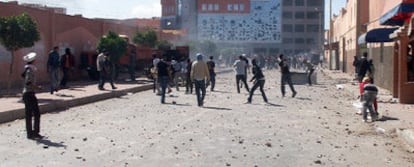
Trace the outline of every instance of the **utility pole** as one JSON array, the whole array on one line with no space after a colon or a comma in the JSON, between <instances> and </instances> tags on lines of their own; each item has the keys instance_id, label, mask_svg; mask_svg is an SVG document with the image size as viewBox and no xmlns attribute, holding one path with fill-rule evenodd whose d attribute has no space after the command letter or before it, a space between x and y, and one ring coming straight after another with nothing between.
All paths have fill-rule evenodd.
<instances>
[{"instance_id":1,"label":"utility pole","mask_svg":"<svg viewBox=\"0 0 414 167\"><path fill-rule=\"evenodd\" d=\"M326 62L326 58L323 59L325 59L324 61L325 63L329 63L329 66L328 66L331 71L332 69L331 62L333 57L332 54L332 50L331 52L332 46L332 29L333 31L332 26L332 0L330 0L329 5L330 5L329 10L329 23L328 40L328 46L329 46L328 48L329 62Z\"/></svg>"}]
</instances>

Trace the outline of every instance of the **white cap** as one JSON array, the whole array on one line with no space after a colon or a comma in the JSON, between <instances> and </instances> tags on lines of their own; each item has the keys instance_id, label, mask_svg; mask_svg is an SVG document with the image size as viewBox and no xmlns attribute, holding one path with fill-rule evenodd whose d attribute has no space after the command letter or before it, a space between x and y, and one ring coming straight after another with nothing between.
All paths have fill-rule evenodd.
<instances>
[{"instance_id":1,"label":"white cap","mask_svg":"<svg viewBox=\"0 0 414 167\"><path fill-rule=\"evenodd\" d=\"M31 62L35 60L37 55L35 52L31 52L29 53L23 57L23 60L26 62Z\"/></svg>"}]
</instances>

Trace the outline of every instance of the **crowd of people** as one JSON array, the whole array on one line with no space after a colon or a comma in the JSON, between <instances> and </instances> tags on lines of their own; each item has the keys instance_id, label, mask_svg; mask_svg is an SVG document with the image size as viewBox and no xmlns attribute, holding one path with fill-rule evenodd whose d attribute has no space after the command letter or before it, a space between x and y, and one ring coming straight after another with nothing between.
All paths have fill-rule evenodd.
<instances>
[{"instance_id":1,"label":"crowd of people","mask_svg":"<svg viewBox=\"0 0 414 167\"><path fill-rule=\"evenodd\" d=\"M185 60L172 60L172 55L164 55L160 57L153 55L153 63L151 69L152 76L154 79L154 93L162 97L160 100L162 104L166 103L165 98L166 93L172 92L171 87L176 86L178 91L179 79L186 88L185 93L188 94L192 94L194 86L198 106L203 106L207 88L210 87L211 92L215 92L216 72L215 70L216 64L213 56L210 56L208 60L199 52L196 56L196 60L192 61L188 58ZM254 93L257 88L261 91L264 102L268 102L264 89L265 77L262 71L265 68L259 64L259 60L255 57L249 60L249 59L245 54L241 54L232 64L235 74L236 87L237 93L241 93L240 89L244 87L249 95L246 103L251 103ZM278 64L276 64L281 71L281 91L283 98L286 94L285 85L288 84L292 93L291 96L295 97L297 94L292 81L290 69L290 61L282 53L277 60ZM311 78L316 66L305 58L303 64L305 63L308 82L310 86L312 85ZM248 86L248 73L254 74L249 81L254 83L252 87ZM180 73L181 73L180 77L175 77Z\"/></svg>"},{"instance_id":2,"label":"crowd of people","mask_svg":"<svg viewBox=\"0 0 414 167\"><path fill-rule=\"evenodd\" d=\"M186 88L185 93L192 94L194 89L196 97L197 105L203 107L207 88L210 87L210 91L215 91L216 79L216 72L215 70L216 64L212 55L207 61L204 55L199 52L196 56L196 60L192 61L190 59L182 60L173 60L171 55L164 55L160 58L153 54L153 59L151 71L154 81L154 90L160 97L161 104L166 104L166 93L172 92L171 87L175 86L177 91L179 91L179 84L184 82ZM23 59L26 63L24 72L21 74L24 79L23 100L25 105L27 138L32 139L38 139L43 137L40 133L40 115L38 103L35 95L35 91L42 88L36 84L35 73L37 69L35 65L36 53L28 53ZM238 59L232 65L236 74L235 78L237 92L240 93L240 88L244 86L249 95L246 103L251 103L255 91L258 87L261 92L264 102L268 102L264 89L265 77L262 71L263 67L258 63L258 59L253 58L250 62L246 55L240 55ZM50 93L52 94L60 89L69 87L67 85L69 79L69 72L74 69L74 57L69 48L66 47L64 55L59 55L59 47L55 47L48 53L47 70L50 75ZM107 50L103 49L97 57L96 62L97 71L99 72L99 77L98 90L105 90L104 85L108 80L113 90L118 88L113 83L113 74L114 68ZM291 77L289 60L281 54L278 60L278 65L281 70L281 91L284 98L285 94L285 84L288 84L292 92L292 97L295 97L297 93L294 88ZM314 65L309 62L304 62L308 64L309 85L311 85L310 78L314 69ZM254 85L250 88L247 82L247 77L250 70L253 75L250 80ZM58 75L63 72L62 78ZM34 116L34 122L31 120Z\"/></svg>"}]
</instances>

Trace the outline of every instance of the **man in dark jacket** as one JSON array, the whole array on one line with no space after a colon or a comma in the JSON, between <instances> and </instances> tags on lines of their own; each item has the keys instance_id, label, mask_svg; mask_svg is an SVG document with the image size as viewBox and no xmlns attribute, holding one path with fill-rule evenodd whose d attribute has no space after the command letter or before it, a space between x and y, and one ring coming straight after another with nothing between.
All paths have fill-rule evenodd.
<instances>
[{"instance_id":1,"label":"man in dark jacket","mask_svg":"<svg viewBox=\"0 0 414 167\"><path fill-rule=\"evenodd\" d=\"M357 55L355 56L354 57L353 65L355 69L355 78L358 79L358 75L360 63L360 61Z\"/></svg>"},{"instance_id":2,"label":"man in dark jacket","mask_svg":"<svg viewBox=\"0 0 414 167\"><path fill-rule=\"evenodd\" d=\"M62 88L66 88L67 87L67 83L69 78L69 72L70 70L74 70L74 57L70 50L70 48L66 48L65 50L65 54L61 56L60 62L61 64L63 75L62 79L60 83L60 85Z\"/></svg>"},{"instance_id":3,"label":"man in dark jacket","mask_svg":"<svg viewBox=\"0 0 414 167\"><path fill-rule=\"evenodd\" d=\"M254 75L250 81L254 81L254 85L253 86L250 90L248 99L247 103L251 103L253 94L254 94L254 92L260 85L260 90L264 101L267 103L268 101L263 88L265 83L265 78L261 69L262 68L258 66L257 63L256 59L253 59L252 62L253 66L252 69L253 75Z\"/></svg>"},{"instance_id":4,"label":"man in dark jacket","mask_svg":"<svg viewBox=\"0 0 414 167\"><path fill-rule=\"evenodd\" d=\"M362 57L360 61L359 69L358 74L358 79L359 83L361 83L363 78L364 78L366 74L368 71L371 72L370 65L367 59L367 56L368 58L367 52L364 52Z\"/></svg>"},{"instance_id":5,"label":"man in dark jacket","mask_svg":"<svg viewBox=\"0 0 414 167\"><path fill-rule=\"evenodd\" d=\"M288 63L286 59L285 59L283 54L279 55L280 61L279 65L281 69L281 90L283 98L285 95L285 85L287 82L292 92L292 97L295 97L297 93L294 88L293 85L291 78L291 76Z\"/></svg>"},{"instance_id":6,"label":"man in dark jacket","mask_svg":"<svg viewBox=\"0 0 414 167\"><path fill-rule=\"evenodd\" d=\"M164 54L163 59L161 59L157 64L157 69L158 81L160 85L161 89L160 95L161 97L161 103L164 104L165 104L165 95L169 80L170 80L170 72L171 68L170 61L167 57L169 56L165 55Z\"/></svg>"}]
</instances>

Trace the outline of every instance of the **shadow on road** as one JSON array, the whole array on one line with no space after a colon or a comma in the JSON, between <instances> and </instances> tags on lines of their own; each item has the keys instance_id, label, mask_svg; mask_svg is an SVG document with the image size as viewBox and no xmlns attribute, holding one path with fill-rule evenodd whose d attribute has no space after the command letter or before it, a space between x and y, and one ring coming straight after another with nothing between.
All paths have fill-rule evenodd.
<instances>
[{"instance_id":1,"label":"shadow on road","mask_svg":"<svg viewBox=\"0 0 414 167\"><path fill-rule=\"evenodd\" d=\"M176 104L172 103L165 103L166 105L170 105L183 106L192 106L189 104L184 104L174 103Z\"/></svg>"},{"instance_id":2,"label":"shadow on road","mask_svg":"<svg viewBox=\"0 0 414 167\"><path fill-rule=\"evenodd\" d=\"M223 93L232 93L227 91L214 90L214 92Z\"/></svg>"},{"instance_id":3,"label":"shadow on road","mask_svg":"<svg viewBox=\"0 0 414 167\"><path fill-rule=\"evenodd\" d=\"M75 97L75 96L61 93L56 93L56 96L61 97Z\"/></svg>"},{"instance_id":4,"label":"shadow on road","mask_svg":"<svg viewBox=\"0 0 414 167\"><path fill-rule=\"evenodd\" d=\"M266 103L266 105L277 107L285 107L285 106L272 103L268 103L270 102Z\"/></svg>"},{"instance_id":5,"label":"shadow on road","mask_svg":"<svg viewBox=\"0 0 414 167\"><path fill-rule=\"evenodd\" d=\"M399 118L392 117L386 116L381 117L383 118L377 119L377 121L381 121L384 122L390 120L399 120Z\"/></svg>"},{"instance_id":6,"label":"shadow on road","mask_svg":"<svg viewBox=\"0 0 414 167\"><path fill-rule=\"evenodd\" d=\"M203 108L215 110L233 110L229 108L213 107L208 107L204 106Z\"/></svg>"},{"instance_id":7,"label":"shadow on road","mask_svg":"<svg viewBox=\"0 0 414 167\"><path fill-rule=\"evenodd\" d=\"M312 101L312 99L308 98L298 97L297 99L301 100Z\"/></svg>"},{"instance_id":8,"label":"shadow on road","mask_svg":"<svg viewBox=\"0 0 414 167\"><path fill-rule=\"evenodd\" d=\"M64 142L58 143L57 143L47 139L42 139L35 141L39 144L43 144L48 147L53 147L60 148L58 147L66 148L67 146L63 144L62 143Z\"/></svg>"}]
</instances>

